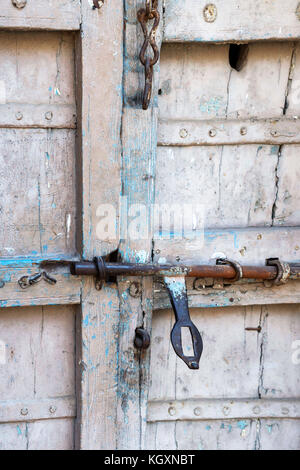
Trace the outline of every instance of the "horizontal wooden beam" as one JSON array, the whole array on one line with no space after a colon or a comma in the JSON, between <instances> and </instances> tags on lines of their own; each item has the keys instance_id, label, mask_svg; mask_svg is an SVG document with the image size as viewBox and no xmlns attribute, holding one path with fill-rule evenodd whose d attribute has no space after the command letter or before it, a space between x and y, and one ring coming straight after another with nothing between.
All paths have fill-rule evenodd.
<instances>
[{"instance_id":1,"label":"horizontal wooden beam","mask_svg":"<svg viewBox=\"0 0 300 470\"><path fill-rule=\"evenodd\" d=\"M0 23L0 29L7 29L34 30L79 30L81 21L80 4L80 0L51 0L43 0L27 1L23 8L18 8L14 6L12 0L4 0L1 2Z\"/></svg>"},{"instance_id":2,"label":"horizontal wooden beam","mask_svg":"<svg viewBox=\"0 0 300 470\"><path fill-rule=\"evenodd\" d=\"M234 399L195 399L179 401L150 401L148 405L148 411L147 422L153 422L184 420L213 420L236 419L280 418L300 418L300 400L294 399Z\"/></svg>"},{"instance_id":3,"label":"horizontal wooden beam","mask_svg":"<svg viewBox=\"0 0 300 470\"><path fill-rule=\"evenodd\" d=\"M199 2L199 0L165 0L165 28L164 41L173 42L190 42L194 41L211 43L220 42L246 42L264 40L294 40L300 38L300 13L299 0L277 0L273 2L266 0L214 0L210 2Z\"/></svg>"},{"instance_id":4,"label":"horizontal wooden beam","mask_svg":"<svg viewBox=\"0 0 300 470\"><path fill-rule=\"evenodd\" d=\"M76 129L76 109L75 105L41 105L19 104L0 104L0 128L53 128Z\"/></svg>"},{"instance_id":5,"label":"horizontal wooden beam","mask_svg":"<svg viewBox=\"0 0 300 470\"><path fill-rule=\"evenodd\" d=\"M158 145L165 146L229 145L252 144L252 143L277 145L300 143L300 121L296 116L295 119L288 119L240 120L193 120L189 121L169 120L163 120L159 121L158 132Z\"/></svg>"},{"instance_id":6,"label":"horizontal wooden beam","mask_svg":"<svg viewBox=\"0 0 300 470\"><path fill-rule=\"evenodd\" d=\"M228 286L219 283L215 283L215 287L203 287L200 291L193 288L194 279L187 278L186 281L188 293L188 300L189 308L209 308L235 306L262 305L292 303L300 303L300 282L291 280L286 284L272 287L268 286L261 282L242 282ZM160 310L172 308L167 291L160 284L156 284L154 288L154 310Z\"/></svg>"},{"instance_id":7,"label":"horizontal wooden beam","mask_svg":"<svg viewBox=\"0 0 300 470\"><path fill-rule=\"evenodd\" d=\"M75 397L69 396L67 397L57 397L44 399L16 401L15 400L9 401L0 401L0 423L19 422L27 422L48 419L71 418L76 416L76 402Z\"/></svg>"},{"instance_id":8,"label":"horizontal wooden beam","mask_svg":"<svg viewBox=\"0 0 300 470\"><path fill-rule=\"evenodd\" d=\"M19 259L15 258L10 260L0 260L0 307L10 307L27 306L46 305L79 304L81 297L81 279L76 276L71 276L68 266L57 267L48 273L57 280L56 284L50 284L43 280L25 289L20 288L18 281L22 276L30 276L41 271L38 260Z\"/></svg>"},{"instance_id":9,"label":"horizontal wooden beam","mask_svg":"<svg viewBox=\"0 0 300 470\"><path fill-rule=\"evenodd\" d=\"M192 239L193 232L186 234L186 238L179 237L180 234L166 234L159 240L159 234L155 234L154 243L154 262L161 264L169 263L186 264L197 264L206 263L210 260L214 263L214 255L225 254L227 258L236 260L242 264L264 265L266 258L278 257L283 261L296 263L300 262L300 227L249 227L247 228L205 229L202 236L199 235Z\"/></svg>"}]
</instances>

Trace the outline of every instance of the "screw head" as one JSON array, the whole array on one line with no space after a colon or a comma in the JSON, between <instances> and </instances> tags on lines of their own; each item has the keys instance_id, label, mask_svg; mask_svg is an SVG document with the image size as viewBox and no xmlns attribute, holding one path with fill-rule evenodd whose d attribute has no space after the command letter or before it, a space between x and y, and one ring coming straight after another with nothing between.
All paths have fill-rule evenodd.
<instances>
[{"instance_id":1,"label":"screw head","mask_svg":"<svg viewBox=\"0 0 300 470\"><path fill-rule=\"evenodd\" d=\"M271 130L270 133L273 137L278 137L279 135L278 131L276 130Z\"/></svg>"},{"instance_id":2,"label":"screw head","mask_svg":"<svg viewBox=\"0 0 300 470\"><path fill-rule=\"evenodd\" d=\"M57 409L56 406L50 406L49 411L49 412L53 414L54 413L55 413Z\"/></svg>"},{"instance_id":3,"label":"screw head","mask_svg":"<svg viewBox=\"0 0 300 470\"><path fill-rule=\"evenodd\" d=\"M259 414L260 412L260 407L259 406L255 406L253 409L253 413L255 414Z\"/></svg>"},{"instance_id":4,"label":"screw head","mask_svg":"<svg viewBox=\"0 0 300 470\"><path fill-rule=\"evenodd\" d=\"M17 112L15 116L17 120L22 120L23 116L24 115L20 112Z\"/></svg>"},{"instance_id":5,"label":"screw head","mask_svg":"<svg viewBox=\"0 0 300 470\"><path fill-rule=\"evenodd\" d=\"M207 22L211 23L215 21L217 17L217 10L216 5L212 4L208 4L204 7L203 12L204 20Z\"/></svg>"},{"instance_id":6,"label":"screw head","mask_svg":"<svg viewBox=\"0 0 300 470\"><path fill-rule=\"evenodd\" d=\"M20 415L26 416L27 415L29 411L28 408L22 408L20 412L22 414Z\"/></svg>"},{"instance_id":7,"label":"screw head","mask_svg":"<svg viewBox=\"0 0 300 470\"><path fill-rule=\"evenodd\" d=\"M241 127L240 132L241 135L246 135L247 133L247 128L245 127Z\"/></svg>"},{"instance_id":8,"label":"screw head","mask_svg":"<svg viewBox=\"0 0 300 470\"><path fill-rule=\"evenodd\" d=\"M209 132L209 136L211 137L215 137L217 133L216 129L210 129Z\"/></svg>"},{"instance_id":9,"label":"screw head","mask_svg":"<svg viewBox=\"0 0 300 470\"><path fill-rule=\"evenodd\" d=\"M49 111L45 113L45 119L50 120L53 118L53 113L50 111Z\"/></svg>"},{"instance_id":10,"label":"screw head","mask_svg":"<svg viewBox=\"0 0 300 470\"><path fill-rule=\"evenodd\" d=\"M16 8L21 9L25 7L27 3L27 0L12 0L12 3Z\"/></svg>"},{"instance_id":11,"label":"screw head","mask_svg":"<svg viewBox=\"0 0 300 470\"><path fill-rule=\"evenodd\" d=\"M194 415L196 416L200 416L202 411L200 407L196 407L194 410Z\"/></svg>"},{"instance_id":12,"label":"screw head","mask_svg":"<svg viewBox=\"0 0 300 470\"><path fill-rule=\"evenodd\" d=\"M169 407L168 412L170 416L174 416L176 413L176 409L173 407Z\"/></svg>"}]
</instances>

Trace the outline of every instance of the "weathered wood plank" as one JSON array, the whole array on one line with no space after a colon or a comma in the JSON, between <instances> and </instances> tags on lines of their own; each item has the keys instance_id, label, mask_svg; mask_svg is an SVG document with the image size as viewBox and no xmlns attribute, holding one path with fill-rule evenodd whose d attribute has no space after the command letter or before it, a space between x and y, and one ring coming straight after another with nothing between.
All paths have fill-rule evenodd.
<instances>
[{"instance_id":1,"label":"weathered wood plank","mask_svg":"<svg viewBox=\"0 0 300 470\"><path fill-rule=\"evenodd\" d=\"M1 383L0 396L0 401L12 400L25 403L32 400L63 397L75 395L75 321L74 308L70 306L44 306L46 307L3 308L0 315L0 342L5 345L5 353L0 366L0 379Z\"/></svg>"},{"instance_id":2,"label":"weathered wood plank","mask_svg":"<svg viewBox=\"0 0 300 470\"><path fill-rule=\"evenodd\" d=\"M9 105L0 104L0 128L51 128L72 129L76 129L76 109L74 105L61 105L53 104L47 105L7 104Z\"/></svg>"},{"instance_id":3,"label":"weathered wood plank","mask_svg":"<svg viewBox=\"0 0 300 470\"><path fill-rule=\"evenodd\" d=\"M263 144L278 145L299 143L300 137L300 121L296 119L281 118L277 120L272 119L266 120L229 120L225 119L209 120L159 120L158 145L167 146L231 145L250 144Z\"/></svg>"},{"instance_id":4,"label":"weathered wood plank","mask_svg":"<svg viewBox=\"0 0 300 470\"><path fill-rule=\"evenodd\" d=\"M19 113L16 120L21 122L27 117L26 105L37 106L35 113L38 113L39 105L46 105L50 107L47 111L51 111L52 105L75 105L74 55L74 37L73 33L55 32L30 32L0 31L0 57L2 65L0 72L0 104L19 105L17 112L24 114L23 119ZM1 122L4 122L5 116L1 116ZM3 111L8 110L3 107Z\"/></svg>"},{"instance_id":5,"label":"weathered wood plank","mask_svg":"<svg viewBox=\"0 0 300 470\"><path fill-rule=\"evenodd\" d=\"M159 422L163 421L188 420L194 421L232 419L282 418L286 417L291 418L300 418L300 400L257 399L207 399L203 400L199 399L189 399L182 401L149 401L148 422Z\"/></svg>"},{"instance_id":6,"label":"weathered wood plank","mask_svg":"<svg viewBox=\"0 0 300 470\"><path fill-rule=\"evenodd\" d=\"M57 30L79 30L80 28L81 17L80 10L80 0L53 0L50 2L47 0L27 1L25 7L21 9L14 6L12 0L4 0L1 5L0 24L0 28L5 29L13 29L32 30L36 29Z\"/></svg>"},{"instance_id":7,"label":"weathered wood plank","mask_svg":"<svg viewBox=\"0 0 300 470\"><path fill-rule=\"evenodd\" d=\"M159 106L161 120L234 119L265 119L282 117L285 104L287 86L291 69L294 48L292 43L278 43L250 44L246 61L240 71L233 69L229 62L229 45L179 44L165 44L162 48L160 69ZM293 112L289 117L297 116L298 112Z\"/></svg>"},{"instance_id":8,"label":"weathered wood plank","mask_svg":"<svg viewBox=\"0 0 300 470\"><path fill-rule=\"evenodd\" d=\"M76 402L75 397L70 396L66 397L57 397L45 399L28 400L18 401L0 401L0 423L19 422L26 422L39 420L56 419L75 417L76 413Z\"/></svg>"},{"instance_id":9,"label":"weathered wood plank","mask_svg":"<svg viewBox=\"0 0 300 470\"><path fill-rule=\"evenodd\" d=\"M253 227L254 228L236 229L228 229L204 230L204 237L185 239L180 238L176 239L156 239L154 248L155 254L154 261L161 263L187 263L195 264L208 262L211 258L211 263L215 262L212 258L214 254L223 253L230 259L234 259L243 264L252 264L264 265L265 259L272 257L278 257L283 260L289 262L300 262L300 248L299 241L300 229L297 227L275 227L271 228Z\"/></svg>"},{"instance_id":10,"label":"weathered wood plank","mask_svg":"<svg viewBox=\"0 0 300 470\"><path fill-rule=\"evenodd\" d=\"M152 227L150 227L151 205L154 201L154 187L157 133L157 113L156 98L158 83L158 67L155 68L151 103L147 111L142 109L142 97L145 82L144 70L139 60L139 54L144 40L141 27L137 19L137 11L142 5L139 0L125 1L125 13L126 17L125 30L124 93L124 108L122 124L122 140L123 148L122 171L122 195L126 200L129 213L139 206L143 208L140 215L143 219L135 234L129 231L129 224L126 208L121 215L121 225L125 235L120 246L120 252L124 261L143 263L150 262L152 253ZM117 419L119 423L117 445L119 449L139 449L144 447L144 442L146 429L145 422L149 381L150 351L140 352L134 349L135 327L144 327L150 334L151 328L152 304L152 285L151 280L134 279L139 282L142 289L142 295L136 299L129 299L128 294L128 286L131 279L120 279L118 283L121 302L121 323L119 346L120 361L118 379L119 398ZM160 47L159 32L156 40Z\"/></svg>"},{"instance_id":11,"label":"weathered wood plank","mask_svg":"<svg viewBox=\"0 0 300 470\"><path fill-rule=\"evenodd\" d=\"M2 222L0 230L0 256L4 257L13 256L34 256L40 253L47 257L49 253L74 253L75 247L75 196L76 192L75 179L75 134L73 130L11 129L0 129L0 162L1 168L0 173L1 181L0 196L2 204Z\"/></svg>"},{"instance_id":12,"label":"weathered wood plank","mask_svg":"<svg viewBox=\"0 0 300 470\"><path fill-rule=\"evenodd\" d=\"M54 420L46 420L27 423L18 423L0 424L0 450L72 450L74 447L74 419L56 419Z\"/></svg>"},{"instance_id":13,"label":"weathered wood plank","mask_svg":"<svg viewBox=\"0 0 300 470\"><path fill-rule=\"evenodd\" d=\"M104 255L118 248L118 241L98 234L97 227L108 202L118 212L120 189L120 156L121 152L120 137L122 106L123 32L123 4L118 0L112 0L99 10L94 10L88 1L82 2L82 31L76 47L76 53L78 93L77 100L80 119L78 145L78 181L83 180L78 202L81 207L82 217L78 225L78 250L85 259L91 259L96 255ZM77 380L78 417L76 425L76 448L87 449L116 449L116 437L118 424L116 420L118 351L119 305L118 291L112 286L104 286L100 292L95 290L93 278L84 279L81 310L78 314L77 335L77 362L80 368Z\"/></svg>"},{"instance_id":14,"label":"weathered wood plank","mask_svg":"<svg viewBox=\"0 0 300 470\"><path fill-rule=\"evenodd\" d=\"M266 288L263 283L252 283L238 284L216 289L207 287L200 292L193 290L193 279L187 279L188 298L189 308L205 308L216 307L239 306L261 305L289 303L294 304L300 303L300 285L299 281L290 281L285 285ZM171 308L169 297L166 291L157 287L155 290L154 309L157 310ZM226 310L224 314L226 317Z\"/></svg>"},{"instance_id":15,"label":"weathered wood plank","mask_svg":"<svg viewBox=\"0 0 300 470\"><path fill-rule=\"evenodd\" d=\"M282 0L271 3L267 0L254 0L250 3L246 0L215 0L212 7L207 8L207 3L199 4L198 0L165 0L165 41L174 42L194 41L213 42L235 42L277 39L296 39L300 36L298 0L291 0L287 3Z\"/></svg>"}]
</instances>

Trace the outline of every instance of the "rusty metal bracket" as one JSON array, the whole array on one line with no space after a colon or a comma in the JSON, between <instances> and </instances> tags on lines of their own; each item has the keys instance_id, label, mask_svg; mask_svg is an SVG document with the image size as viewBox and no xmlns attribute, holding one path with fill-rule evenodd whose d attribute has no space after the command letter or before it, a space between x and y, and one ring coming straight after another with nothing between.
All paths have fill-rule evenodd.
<instances>
[{"instance_id":1,"label":"rusty metal bracket","mask_svg":"<svg viewBox=\"0 0 300 470\"><path fill-rule=\"evenodd\" d=\"M18 281L19 286L23 289L26 289L42 280L44 280L48 283L52 285L56 284L56 279L48 274L45 270L40 272L36 273L29 276L22 276Z\"/></svg>"},{"instance_id":2,"label":"rusty metal bracket","mask_svg":"<svg viewBox=\"0 0 300 470\"><path fill-rule=\"evenodd\" d=\"M276 278L272 280L272 285L277 285L275 286L281 285L287 283L288 280L290 276L291 269L289 264L281 261L279 258L269 258L267 259L266 260L266 266L274 266L278 269L277 270Z\"/></svg>"}]
</instances>

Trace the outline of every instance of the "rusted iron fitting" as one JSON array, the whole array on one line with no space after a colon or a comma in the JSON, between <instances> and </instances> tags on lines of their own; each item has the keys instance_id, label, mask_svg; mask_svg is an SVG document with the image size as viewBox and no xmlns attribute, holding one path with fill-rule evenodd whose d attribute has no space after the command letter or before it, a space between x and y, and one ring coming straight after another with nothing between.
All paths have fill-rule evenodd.
<instances>
[{"instance_id":1,"label":"rusted iron fitting","mask_svg":"<svg viewBox=\"0 0 300 470\"><path fill-rule=\"evenodd\" d=\"M134 344L137 349L144 350L148 349L150 345L150 336L148 332L143 328L136 328L135 333L135 335Z\"/></svg>"},{"instance_id":2,"label":"rusted iron fitting","mask_svg":"<svg viewBox=\"0 0 300 470\"><path fill-rule=\"evenodd\" d=\"M146 0L145 8L140 9L137 14L138 21L140 22L144 36L144 42L140 52L139 58L145 70L145 86L143 96L142 108L147 111L151 98L152 91L153 71L153 66L159 61L159 50L156 41L156 34L160 19L160 15L158 11L158 0ZM153 57L146 56L147 51L150 46L153 52ZM150 31L148 31L148 22L154 20Z\"/></svg>"}]
</instances>

